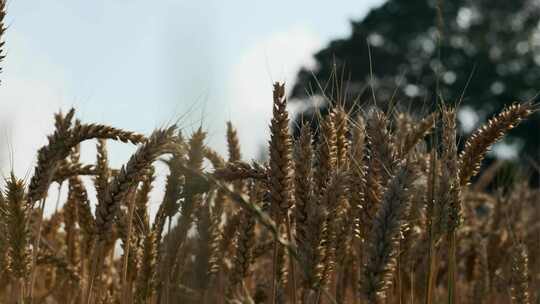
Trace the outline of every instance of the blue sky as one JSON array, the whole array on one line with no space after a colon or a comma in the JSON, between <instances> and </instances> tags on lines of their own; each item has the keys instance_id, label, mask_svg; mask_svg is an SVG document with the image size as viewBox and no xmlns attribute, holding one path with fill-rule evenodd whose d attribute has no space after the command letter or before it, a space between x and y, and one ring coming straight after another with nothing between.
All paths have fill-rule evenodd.
<instances>
[{"instance_id":1,"label":"blue sky","mask_svg":"<svg viewBox=\"0 0 540 304\"><path fill-rule=\"evenodd\" d=\"M27 175L35 160L35 151L46 142L45 136L52 129L52 113L75 106L82 121L105 123L145 133L179 119L187 134L201 123L209 132L210 145L224 152L224 124L231 119L238 129L247 159L254 157L265 143L271 110L271 83L278 80L292 84L299 66L312 64L311 55L333 38L344 37L350 33L349 20L360 18L371 8L381 4L383 0L348 1L171 1L105 0L99 1L10 0L8 4L8 30L6 40L7 57L3 64L0 89L0 148L5 160L12 160L2 165L4 174L13 165L18 175ZM115 145L116 152L112 157L113 164L118 165L126 160L130 147ZM87 153L86 161L93 161L93 152Z\"/></svg>"}]
</instances>

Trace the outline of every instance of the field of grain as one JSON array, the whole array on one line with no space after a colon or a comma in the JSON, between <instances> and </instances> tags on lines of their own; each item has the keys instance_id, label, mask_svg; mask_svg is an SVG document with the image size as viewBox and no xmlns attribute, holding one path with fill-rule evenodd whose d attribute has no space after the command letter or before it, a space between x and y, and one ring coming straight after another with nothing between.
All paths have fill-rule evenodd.
<instances>
[{"instance_id":1,"label":"field of grain","mask_svg":"<svg viewBox=\"0 0 540 304\"><path fill-rule=\"evenodd\" d=\"M493 170L486 170L474 185L469 185L489 147L536 109L530 104L513 104L468 137L462 151L457 150L455 109L441 105L441 110L418 119L401 112L386 113L374 107L349 114L337 105L321 122L321 127L316 134L305 124L298 139L291 138L284 86L276 82L273 93L273 114L268 163L244 162L234 126L227 124L228 156L221 156L205 144L205 133L201 128L189 136L172 126L146 136L104 125L83 123L75 118L75 110L55 115L55 132L48 137L49 143L37 152L37 164L28 183L13 175L7 178L0 202L0 244L1 296L6 303L440 303L533 303L540 283L539 269L540 213L536 190L521 182L497 190L483 191L493 177ZM155 177L154 162L164 161L169 169L161 204L155 218L149 218L148 203ZM108 166L106 141L115 140L138 145L138 149L121 169ZM52 183L68 184L68 197L52 216L44 219L43 210ZM96 140L96 164L80 164L79 143L88 140ZM82 179L91 176L97 197L89 197Z\"/></svg>"},{"instance_id":2,"label":"field of grain","mask_svg":"<svg viewBox=\"0 0 540 304\"><path fill-rule=\"evenodd\" d=\"M207 133L201 128L189 134L173 125L144 135L110 126L79 121L74 109L55 114L55 129L44 146L36 152L35 167L26 179L12 173L4 179L0 196L0 303L164 303L364 303L368 304L397 303L540 303L540 190L529 185L527 177L517 174L511 183L494 183L500 161L479 173L483 160L492 145L538 109L533 103L513 103L466 138L457 136L457 108L441 103L437 111L422 116L392 108L383 111L374 104L347 111L337 102L321 120L318 130L302 124L298 138L291 136L285 84L275 83L266 103L273 109L268 142L268 162L245 161L235 127L227 122L228 155L221 155L206 144ZM136 151L120 169L109 166L107 144L111 140L138 146ZM83 141L94 141L97 153L94 164L80 162L80 148ZM157 189L155 165L160 162L168 167L165 187ZM161 193L159 208L154 217L148 212L151 192ZM69 188L65 201L53 190L59 185ZM43 211L46 204L57 204L56 212L46 217ZM0 20L5 16L5 2L0 0ZM0 34L6 30L0 21Z\"/></svg>"}]
</instances>

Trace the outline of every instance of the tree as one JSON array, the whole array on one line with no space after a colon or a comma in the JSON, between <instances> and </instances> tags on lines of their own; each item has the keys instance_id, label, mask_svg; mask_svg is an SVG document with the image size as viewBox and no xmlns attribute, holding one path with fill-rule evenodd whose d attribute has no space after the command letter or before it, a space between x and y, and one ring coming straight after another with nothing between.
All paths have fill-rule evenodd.
<instances>
[{"instance_id":1,"label":"tree","mask_svg":"<svg viewBox=\"0 0 540 304\"><path fill-rule=\"evenodd\" d=\"M505 105L517 101L527 101L535 99L540 83L540 3L532 0L509 1L505 0L389 0L384 5L371 11L363 20L351 22L352 30L350 37L331 41L328 46L315 54L316 68L312 70L303 69L298 73L296 83L291 93L294 100L308 104L324 95L350 108L373 100L369 88L372 83L377 103L384 106L394 97L398 104L419 109L435 107L439 96L447 103L461 102L462 106L475 111L481 120L485 120ZM507 141L522 145L525 153L537 157L540 145L540 137L537 132L540 118L537 114L511 133ZM308 109L296 117L296 121L309 119L314 115L313 109ZM321 110L323 116L326 111L324 104Z\"/></svg>"}]
</instances>

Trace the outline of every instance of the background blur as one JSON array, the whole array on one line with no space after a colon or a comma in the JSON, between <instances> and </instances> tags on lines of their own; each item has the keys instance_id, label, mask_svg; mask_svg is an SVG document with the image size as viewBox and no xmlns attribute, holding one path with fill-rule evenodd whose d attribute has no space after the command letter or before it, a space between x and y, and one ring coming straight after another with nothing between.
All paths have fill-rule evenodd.
<instances>
[{"instance_id":1,"label":"background blur","mask_svg":"<svg viewBox=\"0 0 540 304\"><path fill-rule=\"evenodd\" d=\"M202 125L209 133L209 145L225 153L225 122L230 119L238 130L245 159L259 158L265 153L271 110L271 89L273 81L285 81L291 98L290 111L295 122L312 118L314 105L326 106L323 96L344 101L347 107L373 101L369 86L373 84L379 106L384 107L393 96L400 106L418 110L433 110L439 100L461 104L459 118L461 135L465 135L510 102L536 100L540 83L540 1L476 0L376 0L327 2L313 1L200 1L165 0L153 2L133 0L83 1L52 0L46 1L12 0L8 6L7 56L3 64L0 89L0 167L4 175L13 167L18 175L29 174L38 148L46 142L46 136L52 129L52 113L74 106L82 121L103 123L148 134L154 128L177 122L187 133ZM538 160L540 145L538 130L540 117L537 113L494 149L498 157L517 158L519 154ZM117 166L124 162L134 147L112 143L111 164ZM94 162L94 151L83 147L83 161Z\"/></svg>"},{"instance_id":2,"label":"background blur","mask_svg":"<svg viewBox=\"0 0 540 304\"><path fill-rule=\"evenodd\" d=\"M256 158L264 144L271 113L271 90L273 81L285 81L292 84L300 67L312 64L312 55L333 38L350 34L349 20L362 17L373 7L381 4L381 0L359 1L341 1L340 5L308 1L231 1L224 5L222 1L201 1L165 0L153 2L132 0L96 1L49 0L45 1L13 0L8 3L6 46L7 54L0 77L0 138L1 166L4 176L13 166L17 175L30 174L37 149L46 142L45 136L52 130L53 112L75 106L78 117L87 122L99 122L145 133L179 119L181 126L190 130L200 125L209 130L210 145L225 152L225 120L232 120L238 130L246 158ZM112 145L111 164L117 167L128 158L129 145ZM83 161L94 161L93 151L83 155Z\"/></svg>"}]
</instances>

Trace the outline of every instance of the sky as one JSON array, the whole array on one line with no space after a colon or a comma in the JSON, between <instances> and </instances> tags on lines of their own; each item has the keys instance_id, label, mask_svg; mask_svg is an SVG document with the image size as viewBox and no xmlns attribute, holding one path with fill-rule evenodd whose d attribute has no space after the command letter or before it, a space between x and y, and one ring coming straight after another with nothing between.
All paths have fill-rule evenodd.
<instances>
[{"instance_id":1,"label":"sky","mask_svg":"<svg viewBox=\"0 0 540 304\"><path fill-rule=\"evenodd\" d=\"M209 144L220 151L225 151L224 131L225 121L231 120L238 129L245 159L256 158L265 143L271 112L271 86L274 81L284 81L292 87L296 71L302 66L312 66L312 54L334 38L345 37L350 33L349 20L361 18L372 8L381 4L381 0L325 2L315 1L236 1L181 1L165 0L152 2L133 0L78 1L68 0L10 0L8 4L6 47L7 54L0 77L0 147L3 158L3 174L13 167L18 175L29 174L35 161L35 151L46 142L46 136L52 129L52 115L61 109L66 112L72 105L77 111L77 117L84 121L104 123L148 134L151 130L177 121L187 134L200 125L208 130ZM121 164L132 149L123 145L114 145L118 152L111 156L113 164Z\"/></svg>"},{"instance_id":2,"label":"sky","mask_svg":"<svg viewBox=\"0 0 540 304\"><path fill-rule=\"evenodd\" d=\"M208 145L225 154L225 122L230 119L238 130L245 160L255 158L266 148L271 111L272 82L285 81L291 88L299 67L313 65L312 55L331 40L350 35L349 20L362 18L372 8L382 4L383 0L325 2L319 1L209 1L162 0L153 2L134 0L105 0L85 1L63 0L9 0L7 10L6 56L0 78L0 166L3 177L13 169L16 175L28 179L35 164L36 151L47 142L46 135L53 131L53 113L75 107L76 117L85 122L103 123L147 134L154 129L176 122L186 135L201 126L208 131ZM113 167L118 167L127 160L134 147L124 144L112 144L110 159ZM82 148L82 162L93 163L95 158L94 143L86 143Z\"/></svg>"}]
</instances>

